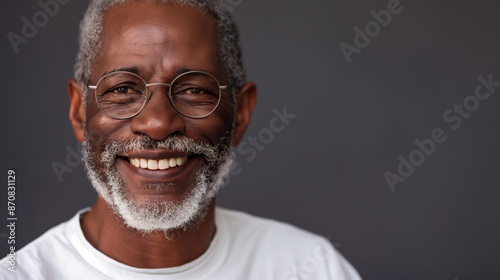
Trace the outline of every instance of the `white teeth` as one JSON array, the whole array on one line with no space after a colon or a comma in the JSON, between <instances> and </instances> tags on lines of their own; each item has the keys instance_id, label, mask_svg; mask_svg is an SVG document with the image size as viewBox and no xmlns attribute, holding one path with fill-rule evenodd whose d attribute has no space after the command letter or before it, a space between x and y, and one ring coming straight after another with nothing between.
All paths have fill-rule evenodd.
<instances>
[{"instance_id":1,"label":"white teeth","mask_svg":"<svg viewBox=\"0 0 500 280\"><path fill-rule=\"evenodd\" d=\"M160 170L164 170L169 168L169 160L167 159L161 159L163 160L159 160L159 168Z\"/></svg>"},{"instance_id":2,"label":"white teeth","mask_svg":"<svg viewBox=\"0 0 500 280\"><path fill-rule=\"evenodd\" d=\"M158 168L158 161L156 160L148 160L148 169L153 170L157 170Z\"/></svg>"},{"instance_id":3,"label":"white teeth","mask_svg":"<svg viewBox=\"0 0 500 280\"><path fill-rule=\"evenodd\" d=\"M136 167L138 167L151 170L159 170L157 169L163 170L174 167L183 165L187 160L186 156L183 157L173 158L157 160L151 159L130 158L130 164Z\"/></svg>"}]
</instances>

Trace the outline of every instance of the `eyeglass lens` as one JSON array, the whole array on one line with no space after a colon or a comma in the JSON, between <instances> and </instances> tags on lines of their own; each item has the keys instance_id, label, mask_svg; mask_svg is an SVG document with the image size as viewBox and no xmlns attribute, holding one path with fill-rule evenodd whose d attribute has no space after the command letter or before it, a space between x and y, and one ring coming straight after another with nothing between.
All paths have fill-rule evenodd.
<instances>
[{"instance_id":1,"label":"eyeglass lens","mask_svg":"<svg viewBox=\"0 0 500 280\"><path fill-rule=\"evenodd\" d=\"M136 115L145 105L148 99L148 89L144 80L135 74L124 72L116 72L103 76L97 85L96 98L99 107L107 114L113 117L120 118L126 118ZM179 76L172 81L170 88L170 99L174 107L182 114L189 117L203 117L213 112L219 103L220 97L220 87L218 81L210 75L200 72L190 72Z\"/></svg>"}]
</instances>

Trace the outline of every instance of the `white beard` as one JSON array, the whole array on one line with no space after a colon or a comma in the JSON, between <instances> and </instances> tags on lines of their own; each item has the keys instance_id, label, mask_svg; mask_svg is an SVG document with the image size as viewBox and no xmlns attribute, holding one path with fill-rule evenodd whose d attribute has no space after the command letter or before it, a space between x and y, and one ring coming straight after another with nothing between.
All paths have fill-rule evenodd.
<instances>
[{"instance_id":1,"label":"white beard","mask_svg":"<svg viewBox=\"0 0 500 280\"><path fill-rule=\"evenodd\" d=\"M96 191L106 202L116 215L123 219L125 224L144 233L148 233L157 230L167 233L168 230L193 227L204 219L208 205L213 201L219 188L223 185L224 179L229 173L233 161L232 150L230 138L225 138L227 144L219 144L220 150L216 147L205 144L199 144L185 137L175 137L160 141L153 141L145 136L141 136L133 141L113 142L105 147L100 160L93 151L86 134L82 151L87 175ZM207 162L196 175L194 185L192 189L185 199L177 203L169 201L154 201L139 204L128 197L115 165L116 154L146 149L155 147L168 149L190 153L203 154ZM161 190L170 186L162 184L154 184L146 187ZM99 174L98 162L104 167L103 174Z\"/></svg>"}]
</instances>

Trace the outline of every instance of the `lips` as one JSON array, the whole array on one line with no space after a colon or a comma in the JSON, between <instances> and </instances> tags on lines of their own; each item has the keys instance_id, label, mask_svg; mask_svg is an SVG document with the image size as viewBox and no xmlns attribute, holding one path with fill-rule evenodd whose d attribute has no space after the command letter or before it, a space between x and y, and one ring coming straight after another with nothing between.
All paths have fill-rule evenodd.
<instances>
[{"instance_id":1,"label":"lips","mask_svg":"<svg viewBox=\"0 0 500 280\"><path fill-rule=\"evenodd\" d=\"M200 169L205 161L202 155L170 150L158 149L152 150L143 150L135 151L124 154L119 154L116 161L116 166L117 170L121 175L123 181L135 186L138 182L159 183L172 183L179 184L179 182L192 181L195 175Z\"/></svg>"},{"instance_id":2,"label":"lips","mask_svg":"<svg viewBox=\"0 0 500 280\"><path fill-rule=\"evenodd\" d=\"M151 159L135 157L129 157L129 163L134 166L138 168L153 170L164 170L175 167L180 166L187 162L187 156L182 156L180 157L176 157L157 159Z\"/></svg>"}]
</instances>

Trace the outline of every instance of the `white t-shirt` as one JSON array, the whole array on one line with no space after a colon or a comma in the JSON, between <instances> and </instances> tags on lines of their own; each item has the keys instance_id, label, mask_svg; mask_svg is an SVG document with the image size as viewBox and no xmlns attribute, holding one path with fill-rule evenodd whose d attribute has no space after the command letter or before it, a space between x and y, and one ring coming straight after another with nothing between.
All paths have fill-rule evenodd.
<instances>
[{"instance_id":1,"label":"white t-shirt","mask_svg":"<svg viewBox=\"0 0 500 280\"><path fill-rule=\"evenodd\" d=\"M268 279L285 280L321 280L325 279L346 280L356 280L361 279L355 270L331 245L326 239L287 224L217 207L215 211L217 231L207 251L198 258L193 261L177 267L154 269L135 268L118 262L108 257L93 247L84 237L80 224L81 216L90 209L82 209L72 219L53 228L20 250L16 255L15 273L8 270L7 257L0 261L0 279L16 279L91 280L108 279L131 280L139 279L156 280L210 279L217 280L264 280Z\"/></svg>"}]
</instances>

